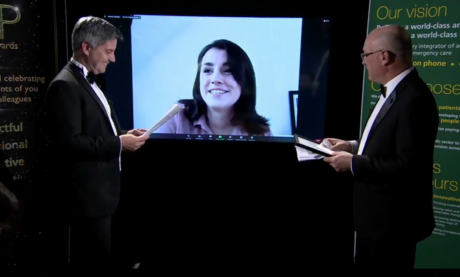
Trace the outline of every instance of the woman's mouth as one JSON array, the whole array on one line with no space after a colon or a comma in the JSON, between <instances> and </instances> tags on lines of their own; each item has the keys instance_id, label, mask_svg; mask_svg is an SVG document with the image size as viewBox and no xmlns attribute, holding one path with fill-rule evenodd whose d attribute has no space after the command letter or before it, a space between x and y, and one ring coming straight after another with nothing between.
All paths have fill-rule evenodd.
<instances>
[{"instance_id":1,"label":"woman's mouth","mask_svg":"<svg viewBox=\"0 0 460 277\"><path fill-rule=\"evenodd\" d=\"M213 90L209 90L208 93L216 95L220 94L224 94L228 92L229 91L218 89L211 89Z\"/></svg>"}]
</instances>

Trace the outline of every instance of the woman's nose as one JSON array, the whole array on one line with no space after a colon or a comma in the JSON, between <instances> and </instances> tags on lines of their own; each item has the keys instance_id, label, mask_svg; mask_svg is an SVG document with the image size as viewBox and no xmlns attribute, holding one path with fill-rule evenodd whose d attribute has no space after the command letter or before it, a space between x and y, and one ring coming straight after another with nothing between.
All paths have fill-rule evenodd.
<instances>
[{"instance_id":1,"label":"woman's nose","mask_svg":"<svg viewBox=\"0 0 460 277\"><path fill-rule=\"evenodd\" d=\"M214 83L222 83L222 74L221 76L220 72L216 72L212 74L211 78L211 82Z\"/></svg>"}]
</instances>

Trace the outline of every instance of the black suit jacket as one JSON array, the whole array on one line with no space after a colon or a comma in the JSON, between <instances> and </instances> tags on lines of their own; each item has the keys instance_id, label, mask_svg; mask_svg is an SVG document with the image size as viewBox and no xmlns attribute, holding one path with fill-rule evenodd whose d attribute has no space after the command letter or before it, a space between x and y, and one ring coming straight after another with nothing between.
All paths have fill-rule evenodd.
<instances>
[{"instance_id":1,"label":"black suit jacket","mask_svg":"<svg viewBox=\"0 0 460 277\"><path fill-rule=\"evenodd\" d=\"M54 186L59 192L59 197L67 211L76 216L94 217L112 214L115 210L119 202L120 184L119 158L121 153L121 143L119 135L126 132L121 130L112 105L111 106L111 117L115 123L118 135L114 134L107 114L102 103L78 67L69 62L61 71L50 84L45 100L46 120L50 141L51 167Z\"/></svg>"},{"instance_id":2,"label":"black suit jacket","mask_svg":"<svg viewBox=\"0 0 460 277\"><path fill-rule=\"evenodd\" d=\"M435 99L424 81L420 78L416 68L400 82L384 104L371 129L362 155L354 155L352 161L352 168L355 179L354 192L354 213L355 229L358 235L375 240L396 237L417 242L426 238L431 234L435 226L433 211L433 191L432 187L433 171L433 152L439 124L439 117Z\"/></svg>"}]
</instances>

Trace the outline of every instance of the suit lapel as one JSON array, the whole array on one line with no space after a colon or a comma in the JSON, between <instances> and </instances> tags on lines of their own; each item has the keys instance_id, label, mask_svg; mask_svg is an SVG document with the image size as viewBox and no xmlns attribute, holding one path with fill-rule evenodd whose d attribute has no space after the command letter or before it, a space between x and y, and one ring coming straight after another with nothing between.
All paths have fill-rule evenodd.
<instances>
[{"instance_id":1,"label":"suit lapel","mask_svg":"<svg viewBox=\"0 0 460 277\"><path fill-rule=\"evenodd\" d=\"M396 100L397 93L396 89L389 97L385 102L376 118L372 126L368 136L369 138L370 139L375 130L381 122L388 112Z\"/></svg>"},{"instance_id":2,"label":"suit lapel","mask_svg":"<svg viewBox=\"0 0 460 277\"><path fill-rule=\"evenodd\" d=\"M387 114L390 109L396 101L397 97L398 94L402 93L404 89L406 86L414 76L418 76L418 72L415 68L411 73L408 74L405 78L401 80L389 97L385 102L375 120L369 133L368 137L368 141L372 136L376 129Z\"/></svg>"},{"instance_id":3,"label":"suit lapel","mask_svg":"<svg viewBox=\"0 0 460 277\"><path fill-rule=\"evenodd\" d=\"M122 132L121 127L118 120L115 111L114 113L114 109L113 102L110 100L108 100L109 105L112 112L111 113L111 117L114 123L118 134L121 134Z\"/></svg>"},{"instance_id":4,"label":"suit lapel","mask_svg":"<svg viewBox=\"0 0 460 277\"><path fill-rule=\"evenodd\" d=\"M84 77L79 68L75 65L70 62L64 67L75 76L75 77L80 83L88 92L98 104L104 114L106 118L107 122L111 129L111 125L109 117L105 108L103 104L98 96L86 79Z\"/></svg>"}]
</instances>

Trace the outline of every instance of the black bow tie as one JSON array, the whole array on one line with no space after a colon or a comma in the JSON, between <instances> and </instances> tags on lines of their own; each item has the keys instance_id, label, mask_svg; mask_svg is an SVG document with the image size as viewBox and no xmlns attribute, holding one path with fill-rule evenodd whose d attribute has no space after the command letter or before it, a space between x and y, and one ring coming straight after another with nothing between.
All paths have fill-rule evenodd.
<instances>
[{"instance_id":1,"label":"black bow tie","mask_svg":"<svg viewBox=\"0 0 460 277\"><path fill-rule=\"evenodd\" d=\"M86 76L87 81L91 84L95 84L94 83L96 79L96 75L92 72L88 72L88 74Z\"/></svg>"},{"instance_id":2,"label":"black bow tie","mask_svg":"<svg viewBox=\"0 0 460 277\"><path fill-rule=\"evenodd\" d=\"M381 92L385 99L386 95L386 87L382 85L380 85Z\"/></svg>"}]
</instances>

